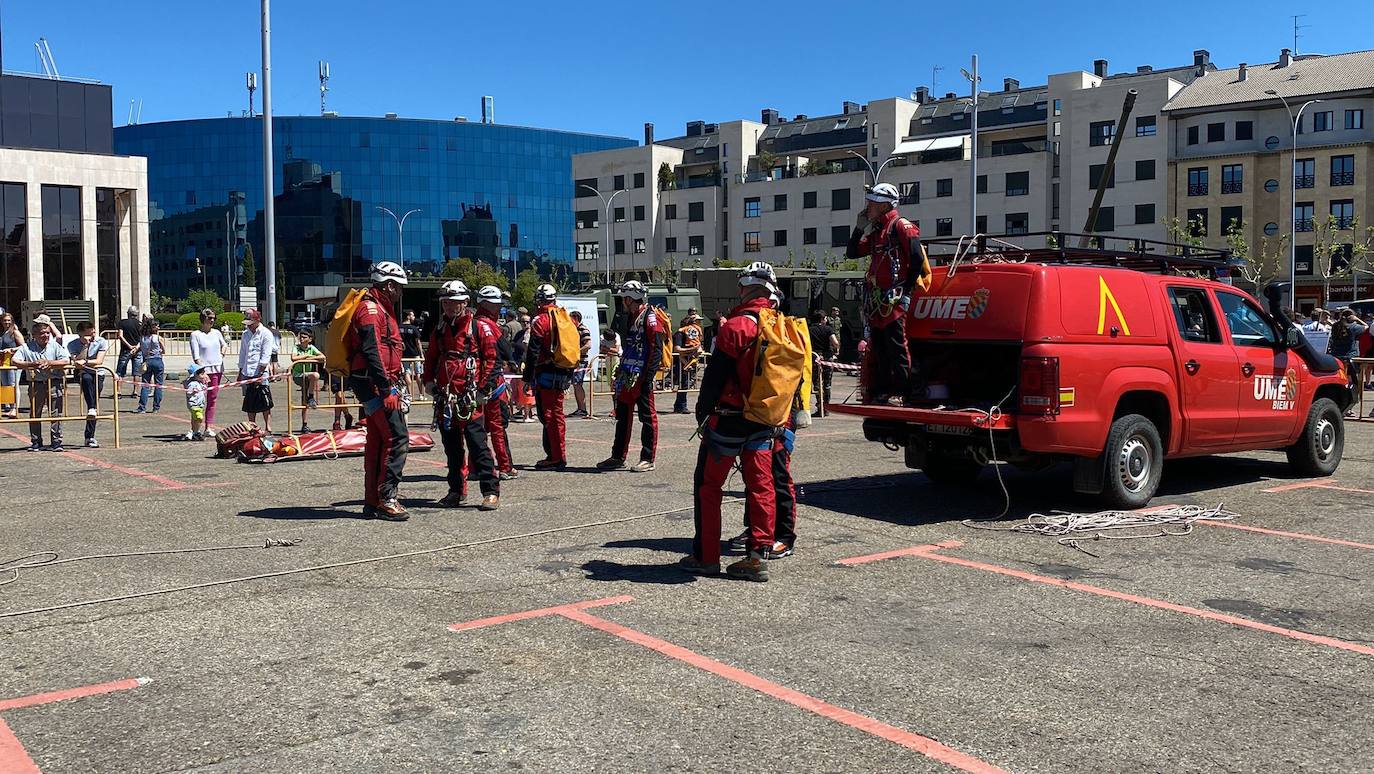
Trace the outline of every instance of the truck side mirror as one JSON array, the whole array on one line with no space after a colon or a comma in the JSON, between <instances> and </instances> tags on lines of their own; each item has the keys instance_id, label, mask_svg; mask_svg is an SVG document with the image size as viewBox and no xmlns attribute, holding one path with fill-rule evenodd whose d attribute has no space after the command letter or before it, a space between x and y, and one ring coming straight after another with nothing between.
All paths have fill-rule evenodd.
<instances>
[{"instance_id":1,"label":"truck side mirror","mask_svg":"<svg viewBox=\"0 0 1374 774\"><path fill-rule=\"evenodd\" d=\"M1285 344L1288 349L1297 349L1303 342L1303 338L1300 332L1295 328L1290 328L1286 329L1285 338Z\"/></svg>"}]
</instances>

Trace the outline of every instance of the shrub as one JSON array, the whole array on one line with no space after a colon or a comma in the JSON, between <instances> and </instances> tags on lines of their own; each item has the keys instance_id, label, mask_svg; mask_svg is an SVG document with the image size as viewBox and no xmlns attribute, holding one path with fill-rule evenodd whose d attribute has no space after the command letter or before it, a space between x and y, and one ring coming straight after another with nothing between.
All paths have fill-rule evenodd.
<instances>
[{"instance_id":1,"label":"shrub","mask_svg":"<svg viewBox=\"0 0 1374 774\"><path fill-rule=\"evenodd\" d=\"M243 322L243 314L240 312L234 312L223 312L218 315L218 321L221 325L228 324L233 331L242 331L244 327Z\"/></svg>"},{"instance_id":2,"label":"shrub","mask_svg":"<svg viewBox=\"0 0 1374 774\"><path fill-rule=\"evenodd\" d=\"M180 316L177 312L159 312L153 315L162 328L175 328Z\"/></svg>"},{"instance_id":3,"label":"shrub","mask_svg":"<svg viewBox=\"0 0 1374 774\"><path fill-rule=\"evenodd\" d=\"M182 330L195 330L199 328L200 324L200 317L198 312L184 313L178 317L175 323L176 328Z\"/></svg>"}]
</instances>

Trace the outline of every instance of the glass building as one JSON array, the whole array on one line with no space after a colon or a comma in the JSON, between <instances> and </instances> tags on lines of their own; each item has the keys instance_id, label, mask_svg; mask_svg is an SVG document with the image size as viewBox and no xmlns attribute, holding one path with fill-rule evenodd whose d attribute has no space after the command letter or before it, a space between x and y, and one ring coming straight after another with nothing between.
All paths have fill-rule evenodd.
<instances>
[{"instance_id":1,"label":"glass building","mask_svg":"<svg viewBox=\"0 0 1374 774\"><path fill-rule=\"evenodd\" d=\"M303 302L333 296L333 288L346 278L361 276L372 261L402 257L409 271L436 273L447 259L465 257L500 264L501 249L511 247L524 264L536 256L571 264L573 258L572 155L636 145L626 138L462 121L304 116L274 118L276 256L284 274L288 301ZM240 281L245 245L254 253L259 288L264 287L263 260L261 117L176 121L116 127L115 152L148 158L150 257L154 289L176 296L203 286L228 294ZM403 239L396 219L405 217Z\"/></svg>"}]
</instances>

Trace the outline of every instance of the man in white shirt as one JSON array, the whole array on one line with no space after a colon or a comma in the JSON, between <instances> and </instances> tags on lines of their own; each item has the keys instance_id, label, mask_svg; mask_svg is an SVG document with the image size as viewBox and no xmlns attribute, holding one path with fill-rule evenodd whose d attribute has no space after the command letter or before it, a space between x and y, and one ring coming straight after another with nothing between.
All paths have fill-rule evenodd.
<instances>
[{"instance_id":1,"label":"man in white shirt","mask_svg":"<svg viewBox=\"0 0 1374 774\"><path fill-rule=\"evenodd\" d=\"M1301 325L1304 336L1318 352L1325 352L1331 335L1330 314L1324 309L1314 309L1309 314L1309 320Z\"/></svg>"},{"instance_id":2,"label":"man in white shirt","mask_svg":"<svg viewBox=\"0 0 1374 774\"><path fill-rule=\"evenodd\" d=\"M241 340L238 367L239 372L238 379L249 383L243 385L244 398L242 410L247 414L250 422L256 422L257 414L262 412L263 418L262 430L270 433L270 420L273 400L268 379L270 363L275 341L273 334L261 324L261 313L256 309L249 309L244 314L245 329Z\"/></svg>"}]
</instances>

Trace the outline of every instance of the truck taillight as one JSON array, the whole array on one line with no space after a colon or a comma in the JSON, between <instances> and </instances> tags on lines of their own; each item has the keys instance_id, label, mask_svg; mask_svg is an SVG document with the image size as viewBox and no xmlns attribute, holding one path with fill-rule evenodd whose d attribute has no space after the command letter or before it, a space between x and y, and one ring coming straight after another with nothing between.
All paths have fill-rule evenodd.
<instances>
[{"instance_id":1,"label":"truck taillight","mask_svg":"<svg viewBox=\"0 0 1374 774\"><path fill-rule=\"evenodd\" d=\"M1059 367L1059 359L1055 357L1026 357L1021 360L1019 396L1020 413L1035 416L1054 416L1060 414Z\"/></svg>"}]
</instances>

